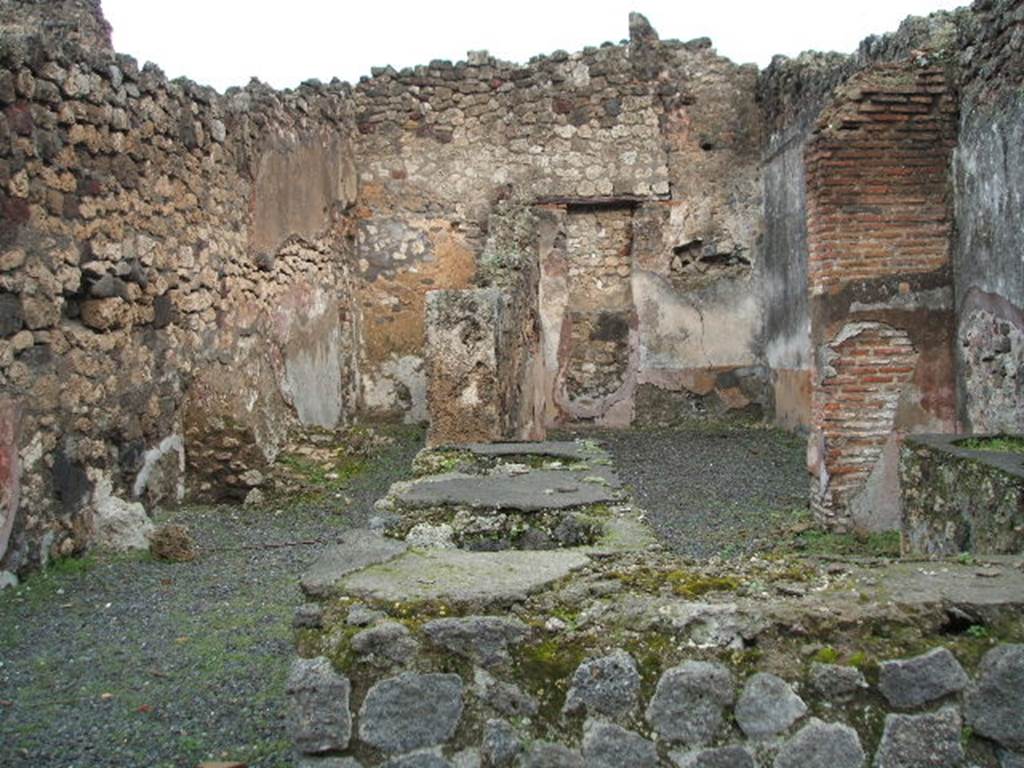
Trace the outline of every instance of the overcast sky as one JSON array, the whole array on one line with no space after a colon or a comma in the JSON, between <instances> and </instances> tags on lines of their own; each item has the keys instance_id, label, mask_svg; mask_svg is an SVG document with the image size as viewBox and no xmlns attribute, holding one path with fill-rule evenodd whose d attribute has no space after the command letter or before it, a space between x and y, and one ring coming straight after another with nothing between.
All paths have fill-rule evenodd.
<instances>
[{"instance_id":1,"label":"overcast sky","mask_svg":"<svg viewBox=\"0 0 1024 768\"><path fill-rule=\"evenodd\" d=\"M607 0L536 0L409 2L402 0L317 1L309 0L101 0L106 16L112 25L116 50L159 64L170 77L184 76L219 89L245 84L253 76L282 89L312 78L328 81L335 76L354 83L373 66L390 64L400 68L439 59L462 60L468 50L486 49L499 58L519 62L557 49L574 50L628 37L628 11L644 12L663 39L711 37L719 53L739 62L754 62L764 67L776 52L793 56L806 49L852 51L865 36L894 30L906 15L920 15L965 4L954 0Z\"/></svg>"}]
</instances>

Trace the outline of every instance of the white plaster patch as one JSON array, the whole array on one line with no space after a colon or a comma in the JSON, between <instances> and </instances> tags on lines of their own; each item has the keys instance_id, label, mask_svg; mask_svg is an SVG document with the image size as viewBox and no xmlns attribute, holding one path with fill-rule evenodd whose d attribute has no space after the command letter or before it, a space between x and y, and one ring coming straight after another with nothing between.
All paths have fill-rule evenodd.
<instances>
[{"instance_id":1,"label":"white plaster patch","mask_svg":"<svg viewBox=\"0 0 1024 768\"><path fill-rule=\"evenodd\" d=\"M27 469L33 466L41 459L44 454L43 434L40 432L35 435L28 445L23 450L21 456L21 461L24 468Z\"/></svg>"},{"instance_id":2,"label":"white plaster patch","mask_svg":"<svg viewBox=\"0 0 1024 768\"><path fill-rule=\"evenodd\" d=\"M149 545L149 537L154 530L154 526L141 503L126 501L113 494L112 482L107 474L95 468L89 468L87 473L94 486L92 499L93 515L93 533L92 542L96 545L119 551L126 551L134 549L147 549Z\"/></svg>"},{"instance_id":3,"label":"white plaster patch","mask_svg":"<svg viewBox=\"0 0 1024 768\"><path fill-rule=\"evenodd\" d=\"M753 352L760 325L760 309L757 298L746 281L731 281L721 286L712 286L707 293L678 294L664 277L644 270L634 270L632 277L633 293L638 311L639 323L641 369L656 368L666 369L749 366L757 362Z\"/></svg>"},{"instance_id":4,"label":"white plaster patch","mask_svg":"<svg viewBox=\"0 0 1024 768\"><path fill-rule=\"evenodd\" d=\"M387 411L405 407L403 399L399 397L399 385L403 386L408 392L410 401L403 420L407 423L418 423L428 420L426 395L427 391L426 375L422 357L408 355L398 358L393 358L381 364L375 374L371 373L364 374L362 384L364 406L370 410Z\"/></svg>"},{"instance_id":5,"label":"white plaster patch","mask_svg":"<svg viewBox=\"0 0 1024 768\"><path fill-rule=\"evenodd\" d=\"M809 364L811 357L810 322L809 317L805 319L803 327L798 335L789 334L776 336L769 340L765 347L765 360L771 369L802 368Z\"/></svg>"},{"instance_id":6,"label":"white plaster patch","mask_svg":"<svg viewBox=\"0 0 1024 768\"><path fill-rule=\"evenodd\" d=\"M940 310L952 308L953 302L953 287L945 287L923 291L904 294L897 294L891 297L884 302L873 303L853 302L850 308L851 313L878 311L887 311L895 309L911 310L921 308L933 310Z\"/></svg>"},{"instance_id":7,"label":"white plaster patch","mask_svg":"<svg viewBox=\"0 0 1024 768\"><path fill-rule=\"evenodd\" d=\"M474 379L465 388L459 396L459 401L461 405L470 408L480 404L480 398L477 383Z\"/></svg>"},{"instance_id":8,"label":"white plaster patch","mask_svg":"<svg viewBox=\"0 0 1024 768\"><path fill-rule=\"evenodd\" d=\"M146 451L143 458L143 466L137 475L133 487L133 496L137 498L142 496L146 489L152 473L158 462L167 454L175 451L178 455L179 477L183 474L185 467L184 439L179 435L175 434L166 437L155 447ZM178 501L182 498L184 490L179 481Z\"/></svg>"},{"instance_id":9,"label":"white plaster patch","mask_svg":"<svg viewBox=\"0 0 1024 768\"><path fill-rule=\"evenodd\" d=\"M300 422L305 425L313 425L329 428L337 426L343 412L341 353L341 330L335 324L326 334L289 354L285 361L285 386L289 398L295 406Z\"/></svg>"}]
</instances>

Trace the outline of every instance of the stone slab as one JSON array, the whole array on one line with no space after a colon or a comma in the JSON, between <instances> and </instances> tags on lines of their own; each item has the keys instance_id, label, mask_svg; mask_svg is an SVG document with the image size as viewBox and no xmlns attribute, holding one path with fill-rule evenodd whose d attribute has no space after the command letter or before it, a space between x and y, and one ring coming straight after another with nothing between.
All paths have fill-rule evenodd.
<instances>
[{"instance_id":1,"label":"stone slab","mask_svg":"<svg viewBox=\"0 0 1024 768\"><path fill-rule=\"evenodd\" d=\"M980 434L916 434L907 436L906 440L908 444L925 446L935 450L947 453L961 459L966 459L987 465L1024 480L1024 454L1019 453L972 449L957 444L963 441L973 439L982 439L999 436Z\"/></svg>"},{"instance_id":2,"label":"stone slab","mask_svg":"<svg viewBox=\"0 0 1024 768\"><path fill-rule=\"evenodd\" d=\"M405 552L409 548L405 542L387 538L369 530L359 529L346 533L343 537L342 542L327 549L302 577L300 583L302 590L307 596L316 597L327 596L333 592L339 580L346 575L371 565L384 563Z\"/></svg>"},{"instance_id":3,"label":"stone slab","mask_svg":"<svg viewBox=\"0 0 1024 768\"><path fill-rule=\"evenodd\" d=\"M478 456L491 457L538 456L571 461L583 461L593 458L596 452L582 444L574 441L540 441L535 442L466 443L449 446L455 449L468 451ZM601 457L604 453L600 452Z\"/></svg>"},{"instance_id":4,"label":"stone slab","mask_svg":"<svg viewBox=\"0 0 1024 768\"><path fill-rule=\"evenodd\" d=\"M565 509L615 501L616 496L610 482L588 482L577 472L558 470L536 470L518 475L501 474L471 475L452 473L430 477L409 484L395 495L398 504L407 509L454 506L478 509L515 510L530 512Z\"/></svg>"},{"instance_id":5,"label":"stone slab","mask_svg":"<svg viewBox=\"0 0 1024 768\"><path fill-rule=\"evenodd\" d=\"M581 552L568 550L477 552L454 550L410 551L387 563L371 566L338 580L337 589L351 596L383 601L442 600L457 603L477 603L482 604L512 600L533 593L588 563L588 557Z\"/></svg>"},{"instance_id":6,"label":"stone slab","mask_svg":"<svg viewBox=\"0 0 1024 768\"><path fill-rule=\"evenodd\" d=\"M1024 607L1024 573L1016 562L1009 559L1002 565L963 565L951 563L911 562L894 563L877 573L879 586L899 604L909 605L937 603L986 607Z\"/></svg>"}]
</instances>

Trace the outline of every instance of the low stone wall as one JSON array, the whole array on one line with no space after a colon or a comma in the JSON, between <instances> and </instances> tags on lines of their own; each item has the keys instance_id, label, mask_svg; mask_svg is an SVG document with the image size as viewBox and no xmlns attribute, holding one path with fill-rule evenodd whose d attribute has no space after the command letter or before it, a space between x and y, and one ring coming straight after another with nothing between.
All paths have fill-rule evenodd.
<instances>
[{"instance_id":1,"label":"low stone wall","mask_svg":"<svg viewBox=\"0 0 1024 768\"><path fill-rule=\"evenodd\" d=\"M952 555L964 552L989 555L1024 552L1024 454L970 449L958 445L965 436L929 435L909 437L901 453L900 472L903 513L902 524L902 547L905 554L920 555Z\"/></svg>"},{"instance_id":2,"label":"low stone wall","mask_svg":"<svg viewBox=\"0 0 1024 768\"><path fill-rule=\"evenodd\" d=\"M881 561L829 562L780 557L723 562L690 563L662 549L647 530L641 513L622 492L578 481L608 460L591 445L568 443L519 443L423 451L415 463L419 479L394 486L373 525L389 534L351 530L301 579L308 601L294 615L298 659L287 683L291 728L303 768L426 766L430 768L546 768L597 767L863 768L871 756L877 768L954 768L967 765L1007 768L1024 756L1024 574L1016 562L946 563L930 569ZM423 509L454 509L468 522L494 521L513 508L524 520L550 511L571 514L575 496L609 491L601 528L591 540L572 543L534 538L532 548L480 547L448 522L420 517ZM511 490L509 482L526 478L525 487Z\"/></svg>"},{"instance_id":3,"label":"low stone wall","mask_svg":"<svg viewBox=\"0 0 1024 768\"><path fill-rule=\"evenodd\" d=\"M739 677L732 666L715 661L687 660L663 671L652 690L635 657L621 649L585 660L563 678L548 678L543 683L566 692L561 707L543 711L551 702L536 698L537 682L508 676L515 660L541 652L528 644L530 628L516 619L488 616L433 619L417 633L365 610L352 612L354 657L381 670L380 677L367 688L336 672L326 656L296 661L287 684L292 707L293 732L307 768L376 765L412 768L584 768L632 767L728 768L862 768L872 755L876 768L956 768L983 754L987 765L1018 766L1024 746L1021 687L1024 682L1024 645L1000 645L985 654L972 680L950 650L940 647L916 657L882 661L871 684L856 666L812 663L805 679L796 684L766 671ZM565 724L537 739L536 722L547 717ZM448 663L423 664L421 649L448 656ZM343 751L360 757L319 757Z\"/></svg>"}]
</instances>

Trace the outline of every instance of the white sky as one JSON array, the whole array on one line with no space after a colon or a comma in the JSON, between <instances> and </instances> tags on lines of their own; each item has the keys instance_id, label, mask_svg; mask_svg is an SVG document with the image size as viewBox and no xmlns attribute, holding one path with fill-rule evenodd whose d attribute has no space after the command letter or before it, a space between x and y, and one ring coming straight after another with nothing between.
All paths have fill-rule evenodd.
<instances>
[{"instance_id":1,"label":"white sky","mask_svg":"<svg viewBox=\"0 0 1024 768\"><path fill-rule=\"evenodd\" d=\"M252 75L278 88L291 87L310 77L328 81L335 76L354 83L373 66L390 64L399 69L437 59L462 60L468 50L486 49L502 60L520 61L561 48L571 52L607 41L617 42L628 36L628 11L638 10L646 15L663 39L711 38L719 52L738 62L754 62L764 67L776 53L794 56L806 49L852 51L865 36L894 30L903 18L964 5L965 0L573 0L506 0L500 3L471 0L440 2L396 0L321 1L299 0L102 0L104 11L113 28L115 49L161 66L170 78L184 76L219 89L247 83Z\"/></svg>"}]
</instances>

